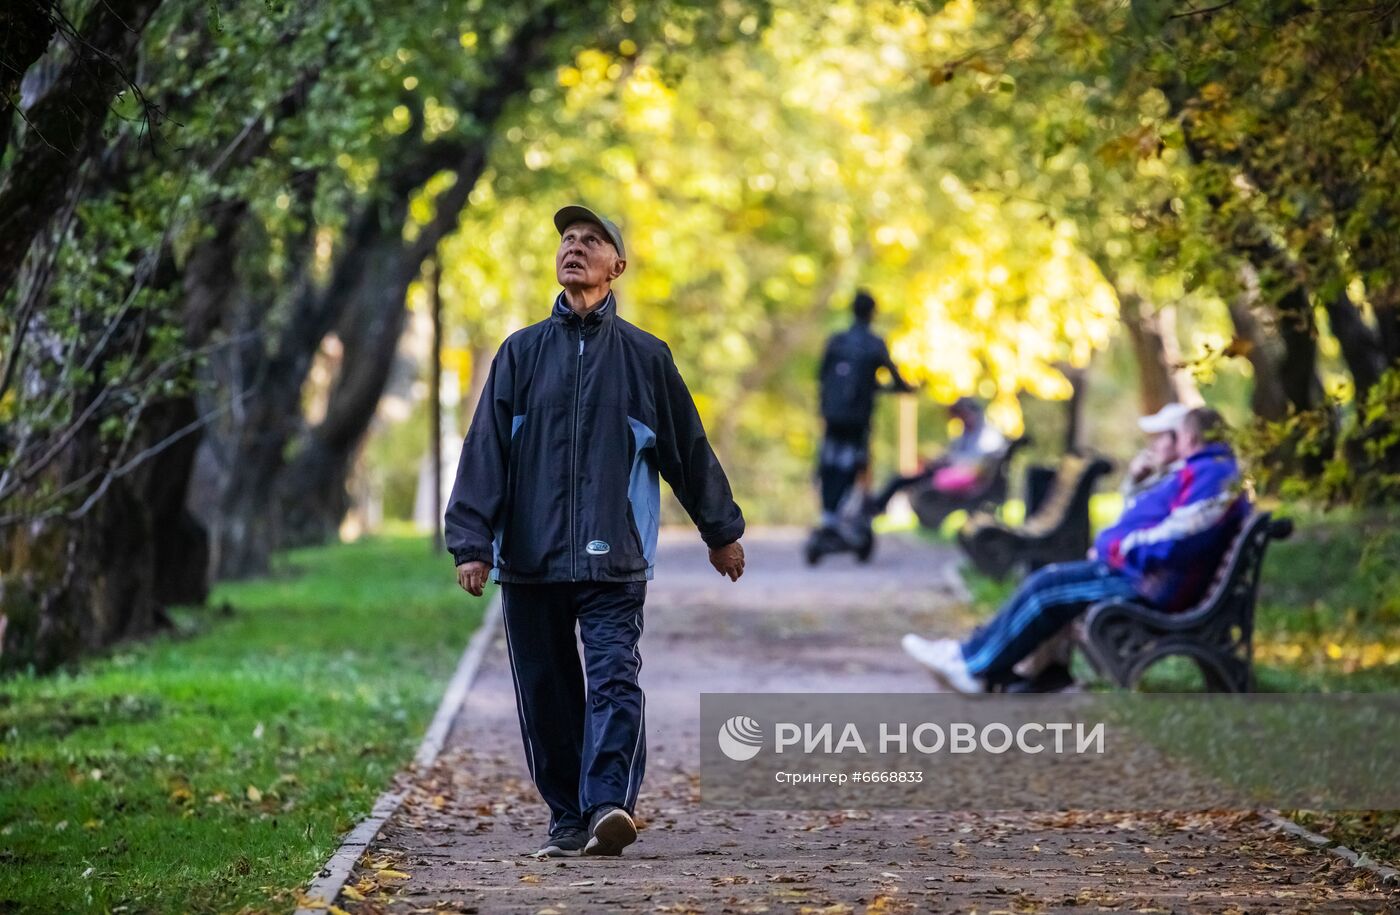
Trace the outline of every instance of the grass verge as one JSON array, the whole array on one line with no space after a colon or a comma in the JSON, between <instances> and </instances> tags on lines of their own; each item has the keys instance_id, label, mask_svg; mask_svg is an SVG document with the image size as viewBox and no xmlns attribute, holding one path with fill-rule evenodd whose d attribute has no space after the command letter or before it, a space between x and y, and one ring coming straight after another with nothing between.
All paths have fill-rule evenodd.
<instances>
[{"instance_id":1,"label":"grass verge","mask_svg":"<svg viewBox=\"0 0 1400 915\"><path fill-rule=\"evenodd\" d=\"M220 585L206 607L176 611L176 631L57 675L0 680L0 911L286 911L308 879L411 756L485 604L458 590L446 555L432 553L423 539L398 537L296 551L278 558L271 578Z\"/></svg>"}]
</instances>

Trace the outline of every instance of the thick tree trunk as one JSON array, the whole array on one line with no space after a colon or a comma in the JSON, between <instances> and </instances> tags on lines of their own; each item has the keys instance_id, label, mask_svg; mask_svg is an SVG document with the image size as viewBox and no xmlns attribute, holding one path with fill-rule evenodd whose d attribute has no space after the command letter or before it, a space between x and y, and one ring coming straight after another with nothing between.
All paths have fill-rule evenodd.
<instances>
[{"instance_id":1,"label":"thick tree trunk","mask_svg":"<svg viewBox=\"0 0 1400 915\"><path fill-rule=\"evenodd\" d=\"M280 546L293 546L324 542L334 537L351 503L347 485L354 458L375 414L392 371L407 312L402 295L394 297L395 252L385 257L383 274L370 269L365 277L374 284L373 298L350 308L339 331L344 348L339 373L332 389L325 418L301 438L297 453L278 481L281 524Z\"/></svg>"},{"instance_id":2,"label":"thick tree trunk","mask_svg":"<svg viewBox=\"0 0 1400 915\"><path fill-rule=\"evenodd\" d=\"M199 440L197 411L193 396L157 397L134 418L131 442L120 457L101 437L97 422L86 423L46 475L53 487L78 486L77 501L60 513L0 529L0 567L6 571L0 605L10 617L2 663L34 663L43 670L121 639L145 635L165 620L164 608L172 603L201 603L207 595L208 541L203 526L185 510L185 494ZM152 288L168 288L182 283L186 303L195 305L184 314L185 346L202 347L219 315L219 287L226 285L232 233L242 211L225 211L214 222L214 235L191 253L182 276L167 255L151 277ZM144 320L131 316L114 327L113 338L134 347L139 361L144 347ZM80 393L86 403L98 395L95 390Z\"/></svg>"},{"instance_id":3,"label":"thick tree trunk","mask_svg":"<svg viewBox=\"0 0 1400 915\"><path fill-rule=\"evenodd\" d=\"M304 461L322 471L338 460L325 454L343 450L345 432L356 424L348 415L369 405L366 425L384 387L371 378L381 367L387 379L388 364L355 366L353 383L334 387L348 405L337 411L323 443L306 430L301 411L302 390L324 337L339 326L343 344L378 329L392 333L395 344L403 323L404 294L418 266L409 269L407 258L421 255L428 226L412 244L401 241L410 193L440 169L443 155L440 149L414 149L416 130L405 133L404 150L386 159L400 168L386 175L387 189L367 202L349 228L330 282L322 289L304 272L289 303L245 300L233 312L233 334L244 342L222 358L211 360L206 410L215 410L231 396L240 397L240 406L214 426L199 460L199 490L191 493L192 508L210 529L212 565L217 577L235 578L264 573L276 548L291 542L309 542L303 508L287 505L282 495L291 486L280 481L292 462ZM332 480L314 479L315 491L305 490L296 495L320 523L340 502L328 493L344 486L345 473ZM266 331L274 312L286 315L279 331L269 340ZM357 447L362 427L348 450Z\"/></svg>"},{"instance_id":4,"label":"thick tree trunk","mask_svg":"<svg viewBox=\"0 0 1400 915\"><path fill-rule=\"evenodd\" d=\"M4 643L0 648L0 668L10 669L30 663L41 672L125 638L145 636L165 622L163 608L169 600L203 600L204 579L197 535L178 525L183 490L177 482L193 452L193 442L182 442L108 483L104 492L86 509L0 528L0 605L7 620ZM61 460L50 467L49 481L58 486L83 478L106 448L95 428L87 428L68 446ZM150 407L132 446L138 450L153 447L182 428L191 418L188 410L173 402ZM187 577L184 573L193 568L200 574Z\"/></svg>"},{"instance_id":5,"label":"thick tree trunk","mask_svg":"<svg viewBox=\"0 0 1400 915\"><path fill-rule=\"evenodd\" d=\"M0 156L4 155L19 106L18 94L22 79L31 66L43 56L55 33L55 0L30 0L6 5L0 12L0 35L6 36L0 47L0 144Z\"/></svg>"},{"instance_id":6,"label":"thick tree trunk","mask_svg":"<svg viewBox=\"0 0 1400 915\"><path fill-rule=\"evenodd\" d=\"M1278 343L1267 332L1257 316L1259 289L1257 273L1251 265L1244 264L1239 267L1240 292L1228 300L1228 308L1237 338L1244 343L1245 356L1253 370L1253 384L1251 394L1251 407L1256 416L1267 421L1276 422L1286 418L1288 411L1288 396L1283 386Z\"/></svg>"},{"instance_id":7,"label":"thick tree trunk","mask_svg":"<svg viewBox=\"0 0 1400 915\"><path fill-rule=\"evenodd\" d=\"M301 423L301 391L320 343L337 319L344 296L305 290L295 298L285 323L279 328L268 327L272 304L241 293L230 311L228 333L236 342L212 356L201 380L201 411L218 414L197 457L196 474L189 492L190 508L210 530L210 568L218 578L236 578L266 572L271 552L280 539L280 517L269 509L269 492L284 467L286 446L294 437Z\"/></svg>"},{"instance_id":8,"label":"thick tree trunk","mask_svg":"<svg viewBox=\"0 0 1400 915\"><path fill-rule=\"evenodd\" d=\"M1356 401L1362 404L1385 368L1385 360L1379 337L1365 321L1360 311L1344 290L1326 300L1325 307L1331 332L1338 340L1344 360L1352 377L1356 392Z\"/></svg>"},{"instance_id":9,"label":"thick tree trunk","mask_svg":"<svg viewBox=\"0 0 1400 915\"><path fill-rule=\"evenodd\" d=\"M68 186L90 153L106 121L109 104L135 57L145 26L162 0L109 0L93 4L80 29L80 52L71 53L49 88L25 113L29 125L0 184L0 294L12 286L35 238L48 226L49 217L60 208Z\"/></svg>"}]
</instances>

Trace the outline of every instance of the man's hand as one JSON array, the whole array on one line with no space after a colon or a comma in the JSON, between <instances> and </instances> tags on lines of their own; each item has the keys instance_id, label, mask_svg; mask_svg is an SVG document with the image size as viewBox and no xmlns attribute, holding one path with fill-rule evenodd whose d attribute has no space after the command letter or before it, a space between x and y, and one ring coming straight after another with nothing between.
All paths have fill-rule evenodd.
<instances>
[{"instance_id":1,"label":"man's hand","mask_svg":"<svg viewBox=\"0 0 1400 915\"><path fill-rule=\"evenodd\" d=\"M1151 454L1144 450L1139 452L1131 459L1127 469L1127 475L1134 483L1138 483L1145 479L1156 469Z\"/></svg>"},{"instance_id":2,"label":"man's hand","mask_svg":"<svg viewBox=\"0 0 1400 915\"><path fill-rule=\"evenodd\" d=\"M470 561L456 566L458 584L471 595L478 597L482 595L491 568L489 564L481 561Z\"/></svg>"},{"instance_id":3,"label":"man's hand","mask_svg":"<svg viewBox=\"0 0 1400 915\"><path fill-rule=\"evenodd\" d=\"M727 545L709 550L709 559L713 567L721 574L726 575L733 581L737 581L743 573L745 564L744 550L738 540Z\"/></svg>"}]
</instances>

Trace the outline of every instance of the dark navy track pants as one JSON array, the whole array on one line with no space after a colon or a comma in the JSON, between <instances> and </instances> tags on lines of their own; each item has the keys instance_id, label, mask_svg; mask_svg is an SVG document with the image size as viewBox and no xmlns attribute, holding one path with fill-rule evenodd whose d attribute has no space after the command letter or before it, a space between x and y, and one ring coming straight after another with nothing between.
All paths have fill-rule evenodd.
<instances>
[{"instance_id":1,"label":"dark navy track pants","mask_svg":"<svg viewBox=\"0 0 1400 915\"><path fill-rule=\"evenodd\" d=\"M550 829L568 826L586 827L594 810L615 805L632 813L645 768L644 696L637 680L641 665L638 643L642 633L646 581L621 583L502 584L503 616L527 764L533 781L551 812ZM583 646L582 664L575 639L576 627Z\"/></svg>"},{"instance_id":2,"label":"dark navy track pants","mask_svg":"<svg viewBox=\"0 0 1400 915\"><path fill-rule=\"evenodd\" d=\"M969 673L999 683L1011 675L1016 664L1096 601L1110 598L1142 600L1129 578L1100 561L1084 560L1047 565L1028 576L1000 611L960 645Z\"/></svg>"}]
</instances>

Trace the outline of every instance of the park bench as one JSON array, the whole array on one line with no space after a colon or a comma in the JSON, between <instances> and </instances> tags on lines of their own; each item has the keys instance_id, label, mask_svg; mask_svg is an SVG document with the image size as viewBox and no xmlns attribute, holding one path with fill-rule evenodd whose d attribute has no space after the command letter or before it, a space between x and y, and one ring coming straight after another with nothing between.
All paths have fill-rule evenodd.
<instances>
[{"instance_id":1,"label":"park bench","mask_svg":"<svg viewBox=\"0 0 1400 915\"><path fill-rule=\"evenodd\" d=\"M910 504L922 527L937 530L948 516L959 510L972 511L984 510L993 512L1008 498L1008 480L1011 463L1017 452L1031 441L1027 435L1008 443L984 483L976 489L961 495L949 495L933 488L931 484L931 476L925 476L909 492Z\"/></svg>"},{"instance_id":2,"label":"park bench","mask_svg":"<svg viewBox=\"0 0 1400 915\"><path fill-rule=\"evenodd\" d=\"M1292 521L1272 518L1269 512L1258 512L1245 519L1204 598L1193 609L1178 613L1165 613L1132 601L1118 600L1101 601L1090 607L1075 629L1075 641L1098 672L1124 688L1133 688L1148 668L1165 657L1177 655L1191 658L1202 672L1208 689L1217 692L1247 692L1253 687L1252 636L1259 577L1267 545L1271 539L1285 539L1292 533Z\"/></svg>"},{"instance_id":3,"label":"park bench","mask_svg":"<svg viewBox=\"0 0 1400 915\"><path fill-rule=\"evenodd\" d=\"M978 513L959 531L957 541L976 569L986 575L1000 580L1020 565L1032 570L1048 563L1083 559L1088 551L1091 536L1089 504L1098 480L1113 468L1108 461L1098 456L1069 454L1062 459L1045 496L1020 526L1006 525L990 513Z\"/></svg>"}]
</instances>

